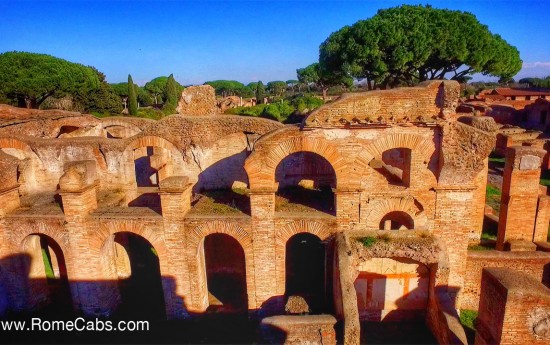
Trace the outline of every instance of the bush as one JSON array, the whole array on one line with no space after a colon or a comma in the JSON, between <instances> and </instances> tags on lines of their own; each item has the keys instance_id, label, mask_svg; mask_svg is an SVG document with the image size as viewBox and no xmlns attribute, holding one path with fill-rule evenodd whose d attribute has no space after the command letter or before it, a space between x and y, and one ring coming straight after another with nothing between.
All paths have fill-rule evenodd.
<instances>
[{"instance_id":1,"label":"bush","mask_svg":"<svg viewBox=\"0 0 550 345\"><path fill-rule=\"evenodd\" d=\"M377 239L377 238L369 236L365 237L363 237L358 239L358 241L362 243L364 247L369 248L373 246L376 243Z\"/></svg>"}]
</instances>

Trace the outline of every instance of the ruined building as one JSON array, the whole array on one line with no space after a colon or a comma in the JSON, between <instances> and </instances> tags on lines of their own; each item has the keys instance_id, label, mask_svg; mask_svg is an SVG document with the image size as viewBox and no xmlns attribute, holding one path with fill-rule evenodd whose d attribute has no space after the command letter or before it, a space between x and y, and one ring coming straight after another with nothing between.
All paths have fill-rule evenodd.
<instances>
[{"instance_id":1,"label":"ruined building","mask_svg":"<svg viewBox=\"0 0 550 345\"><path fill-rule=\"evenodd\" d=\"M314 317L298 316L305 324L321 324L331 342L334 322L319 314L332 314L343 328L343 341L352 344L360 341L361 320L423 319L440 343L466 343L457 309L480 309L479 344L499 342L510 334L520 334L525 343L541 344L549 342L550 297L542 282L550 267L550 254L543 251L550 217L549 199L537 190L543 151L535 147L510 147L507 153L497 250L484 252L468 251L468 244L479 241L483 225L488 157L495 145L497 127L493 119L480 116L459 116L455 111L459 97L459 84L451 81L433 81L410 88L347 94L311 113L300 126L282 124L265 119L224 115L172 115L157 121L125 117L97 118L76 113L26 111L0 106L0 266L3 312L30 310L57 303L87 316L110 316L129 306L126 301L141 297L146 313L158 313L159 318L182 319L212 309L247 312L255 317L284 315L288 297L300 296ZM192 97L187 97L179 108L192 109ZM147 296L139 295L135 284L146 286ZM522 288L529 292L528 302L521 301ZM279 326L285 320L269 318ZM513 268L521 273L491 267Z\"/></svg>"}]
</instances>

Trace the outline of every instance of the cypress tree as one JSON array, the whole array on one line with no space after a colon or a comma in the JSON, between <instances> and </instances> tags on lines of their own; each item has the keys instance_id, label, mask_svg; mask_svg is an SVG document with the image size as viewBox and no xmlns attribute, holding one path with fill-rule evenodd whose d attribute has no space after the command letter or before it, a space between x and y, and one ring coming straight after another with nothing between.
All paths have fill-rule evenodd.
<instances>
[{"instance_id":1,"label":"cypress tree","mask_svg":"<svg viewBox=\"0 0 550 345\"><path fill-rule=\"evenodd\" d=\"M262 82L263 81L258 81L256 88L256 93L255 91L256 99L256 103L259 104L263 104L265 96L265 88Z\"/></svg>"},{"instance_id":2,"label":"cypress tree","mask_svg":"<svg viewBox=\"0 0 550 345\"><path fill-rule=\"evenodd\" d=\"M168 78L165 89L165 102L164 107L165 113L170 112L175 112L179 98L177 85L172 73Z\"/></svg>"},{"instance_id":3,"label":"cypress tree","mask_svg":"<svg viewBox=\"0 0 550 345\"><path fill-rule=\"evenodd\" d=\"M129 115L137 116L138 105L137 100L137 95L133 81L131 75L128 75L128 109Z\"/></svg>"}]
</instances>

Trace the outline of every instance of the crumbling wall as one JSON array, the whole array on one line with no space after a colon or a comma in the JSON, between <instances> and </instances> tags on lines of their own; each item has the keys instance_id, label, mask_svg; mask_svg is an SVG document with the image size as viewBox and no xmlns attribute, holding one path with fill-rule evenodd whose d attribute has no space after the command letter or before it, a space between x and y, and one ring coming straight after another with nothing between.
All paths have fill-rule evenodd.
<instances>
[{"instance_id":1,"label":"crumbling wall","mask_svg":"<svg viewBox=\"0 0 550 345\"><path fill-rule=\"evenodd\" d=\"M504 268L483 269L479 314L476 326L477 331L475 341L475 345L496 344L548 344L550 340L550 289L544 286L537 280L525 273Z\"/></svg>"},{"instance_id":2,"label":"crumbling wall","mask_svg":"<svg viewBox=\"0 0 550 345\"><path fill-rule=\"evenodd\" d=\"M543 281L550 286L550 253L537 251L538 252L515 252L493 251L468 251L467 258L467 264L465 273L463 293L461 295L461 308L466 309L478 310L479 304L479 300L481 288L482 270L485 268L495 268L504 267L518 271L524 272L530 275L539 282Z\"/></svg>"},{"instance_id":3,"label":"crumbling wall","mask_svg":"<svg viewBox=\"0 0 550 345\"><path fill-rule=\"evenodd\" d=\"M220 112L217 106L214 87L207 85L200 85L198 86L193 86L185 88L182 93L176 109L179 114L183 115L194 116L213 115Z\"/></svg>"},{"instance_id":4,"label":"crumbling wall","mask_svg":"<svg viewBox=\"0 0 550 345\"><path fill-rule=\"evenodd\" d=\"M305 127L343 127L351 125L359 125L416 122L420 123L433 122L439 118L446 118L454 114L457 106L460 93L460 88L458 83L454 81L431 81L422 83L417 87L398 88L390 90L382 90L358 93L343 94L340 98L319 108L310 114L304 121Z\"/></svg>"}]
</instances>

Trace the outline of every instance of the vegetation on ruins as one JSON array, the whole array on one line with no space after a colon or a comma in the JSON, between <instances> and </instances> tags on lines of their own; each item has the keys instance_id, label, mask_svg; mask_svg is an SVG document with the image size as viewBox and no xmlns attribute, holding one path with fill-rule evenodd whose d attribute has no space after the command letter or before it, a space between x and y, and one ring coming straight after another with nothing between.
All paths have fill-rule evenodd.
<instances>
[{"instance_id":1,"label":"vegetation on ruins","mask_svg":"<svg viewBox=\"0 0 550 345\"><path fill-rule=\"evenodd\" d=\"M0 97L11 104L29 108L38 108L47 98L54 96L59 98L69 95L82 98L92 91L101 87L101 81L97 70L48 55L23 52L7 52L0 55Z\"/></svg>"},{"instance_id":2,"label":"vegetation on ruins","mask_svg":"<svg viewBox=\"0 0 550 345\"><path fill-rule=\"evenodd\" d=\"M498 35L490 32L487 27L479 22L473 14L457 11L437 9L427 6L404 6L381 10L372 18L359 21L351 26L347 26L332 34L321 44L319 52L319 70L367 80L369 89L380 87L384 88L405 85L413 85L424 80L449 78L460 81L468 80L473 73L481 73L499 77L503 80L511 78L521 69L522 65L518 50Z\"/></svg>"},{"instance_id":3,"label":"vegetation on ruins","mask_svg":"<svg viewBox=\"0 0 550 345\"><path fill-rule=\"evenodd\" d=\"M257 82L255 93L257 104L262 104L264 103L265 93L265 88L262 82L263 81L258 81L258 84Z\"/></svg>"},{"instance_id":4,"label":"vegetation on ruins","mask_svg":"<svg viewBox=\"0 0 550 345\"><path fill-rule=\"evenodd\" d=\"M131 75L128 75L128 84L127 82L128 90L128 113L131 115L137 115L138 106L137 99L137 94Z\"/></svg>"},{"instance_id":5,"label":"vegetation on ruins","mask_svg":"<svg viewBox=\"0 0 550 345\"><path fill-rule=\"evenodd\" d=\"M286 98L271 104L261 104L251 107L239 107L227 109L225 113L229 114L261 117L273 119L285 123L294 123L301 122L304 115L324 104L324 101L317 97L313 96L307 96L298 95Z\"/></svg>"},{"instance_id":6,"label":"vegetation on ruins","mask_svg":"<svg viewBox=\"0 0 550 345\"><path fill-rule=\"evenodd\" d=\"M163 109L166 113L174 113L176 109L179 98L178 89L177 84L172 74L171 73L167 80L165 90L165 101Z\"/></svg>"}]
</instances>

